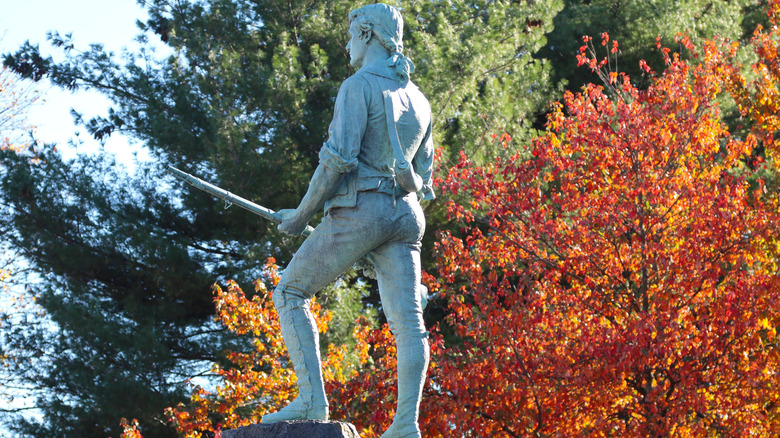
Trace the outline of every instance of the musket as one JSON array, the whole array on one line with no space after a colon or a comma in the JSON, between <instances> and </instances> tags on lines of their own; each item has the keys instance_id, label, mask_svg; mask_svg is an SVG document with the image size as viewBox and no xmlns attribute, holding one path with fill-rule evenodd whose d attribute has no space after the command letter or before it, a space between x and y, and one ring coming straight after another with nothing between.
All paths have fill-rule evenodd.
<instances>
[{"instance_id":1,"label":"musket","mask_svg":"<svg viewBox=\"0 0 780 438\"><path fill-rule=\"evenodd\" d=\"M282 222L282 217L277 212L257 204L210 183L178 169L172 166L168 166L168 170L174 177L187 183L196 188L211 194L216 197L224 200L226 204L226 209L232 205L236 205L260 216L274 223L278 224ZM302 235L307 236L315 229L307 225L306 229L303 231Z\"/></svg>"}]
</instances>

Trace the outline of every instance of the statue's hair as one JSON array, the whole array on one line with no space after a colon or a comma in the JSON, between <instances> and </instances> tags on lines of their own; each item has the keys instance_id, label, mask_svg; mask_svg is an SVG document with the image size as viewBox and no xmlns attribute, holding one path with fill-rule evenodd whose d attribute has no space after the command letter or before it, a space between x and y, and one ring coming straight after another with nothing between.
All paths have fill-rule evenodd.
<instances>
[{"instance_id":1,"label":"statue's hair","mask_svg":"<svg viewBox=\"0 0 780 438\"><path fill-rule=\"evenodd\" d=\"M373 36L381 46L389 51L391 55L386 64L395 69L398 79L403 83L409 81L410 74L414 72L414 65L410 59L403 55L403 19L399 11L394 7L384 4L370 4L350 12L349 21L361 32L371 32Z\"/></svg>"}]
</instances>

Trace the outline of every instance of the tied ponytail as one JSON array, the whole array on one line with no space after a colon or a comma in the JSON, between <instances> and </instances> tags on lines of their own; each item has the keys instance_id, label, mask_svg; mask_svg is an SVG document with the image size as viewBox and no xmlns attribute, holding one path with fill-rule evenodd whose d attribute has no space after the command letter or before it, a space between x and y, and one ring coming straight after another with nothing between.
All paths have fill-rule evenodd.
<instances>
[{"instance_id":1,"label":"tied ponytail","mask_svg":"<svg viewBox=\"0 0 780 438\"><path fill-rule=\"evenodd\" d=\"M387 61L387 66L394 68L399 82L405 85L410 79L410 75L414 72L415 68L413 61L396 50Z\"/></svg>"}]
</instances>

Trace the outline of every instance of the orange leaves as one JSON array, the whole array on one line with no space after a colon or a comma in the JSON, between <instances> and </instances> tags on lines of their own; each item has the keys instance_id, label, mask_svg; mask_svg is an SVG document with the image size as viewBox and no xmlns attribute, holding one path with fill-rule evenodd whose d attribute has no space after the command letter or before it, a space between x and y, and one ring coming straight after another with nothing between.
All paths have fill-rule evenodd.
<instances>
[{"instance_id":1,"label":"orange leaves","mask_svg":"<svg viewBox=\"0 0 780 438\"><path fill-rule=\"evenodd\" d=\"M586 37L577 59L600 72L610 92L591 84L577 94L567 93L550 116L548 133L530 143L531 159L519 154L479 168L463 158L440 187L467 199L469 203L450 203L448 213L464 226L460 235L442 233L437 247L443 296L449 300L450 322L460 338L458 344L442 347L434 377L446 411L458 413L454 432L490 436L609 434L623 436L654 436L678 433L701 437L718 430L769 437L779 429L761 421L771 414L776 418L776 371L780 365L775 347L766 341L773 333L769 315L779 314L775 265L762 243L771 238L778 211L769 198L749 189L742 163L757 144L755 138L732 138L717 104L732 47L706 43L699 62L692 65L666 49L668 68L645 90L636 89L623 74L608 71L611 61L597 61L591 39ZM683 36L679 44L693 52L696 48ZM609 35L602 35L602 46L609 47Z\"/></svg>"},{"instance_id":2,"label":"orange leaves","mask_svg":"<svg viewBox=\"0 0 780 438\"><path fill-rule=\"evenodd\" d=\"M604 32L601 35L602 40L601 45L606 47L608 44L610 40L608 33ZM613 54L618 52L618 43L615 39L612 42L612 47L609 53L613 53Z\"/></svg>"},{"instance_id":3,"label":"orange leaves","mask_svg":"<svg viewBox=\"0 0 780 438\"><path fill-rule=\"evenodd\" d=\"M601 45L605 47L611 46L605 57L599 60L597 51L592 41L592 37L584 36L583 39L584 45L579 48L579 53L575 56L578 62L578 66L587 65L591 71L595 72L606 86L613 92L626 92L630 90L629 77L617 70L618 63L619 45L617 41L613 40L610 46L610 36L605 32L601 36Z\"/></svg>"},{"instance_id":4,"label":"orange leaves","mask_svg":"<svg viewBox=\"0 0 780 438\"><path fill-rule=\"evenodd\" d=\"M204 433L221 431L260 422L263 414L277 409L290 401L297 395L294 373L288 361L269 287L275 286L280 279L274 259L268 259L262 278L254 283L256 295L249 300L235 282L229 281L225 290L217 285L213 287L217 318L230 332L249 338L248 351L225 351L223 364L215 364L212 369L217 382L213 387L193 386L189 403L167 409L166 414L181 436L189 438L201 437ZM353 331L357 343L351 351L345 346L330 346L323 358L323 371L333 419L351 421L357 425L363 438L377 437L389 426L395 404L393 393L395 382L395 346L388 326L376 330L361 318ZM321 333L327 332L331 315L314 302L311 307Z\"/></svg>"},{"instance_id":5,"label":"orange leaves","mask_svg":"<svg viewBox=\"0 0 780 438\"><path fill-rule=\"evenodd\" d=\"M139 426L138 421L134 418L131 422L124 418L122 418L120 424L123 429L123 432L120 438L143 438L139 430Z\"/></svg>"},{"instance_id":6,"label":"orange leaves","mask_svg":"<svg viewBox=\"0 0 780 438\"><path fill-rule=\"evenodd\" d=\"M506 133L502 133L500 136L497 134L493 133L490 137L494 140L498 139L498 141L505 150L507 148L509 143L512 139L510 135Z\"/></svg>"}]
</instances>

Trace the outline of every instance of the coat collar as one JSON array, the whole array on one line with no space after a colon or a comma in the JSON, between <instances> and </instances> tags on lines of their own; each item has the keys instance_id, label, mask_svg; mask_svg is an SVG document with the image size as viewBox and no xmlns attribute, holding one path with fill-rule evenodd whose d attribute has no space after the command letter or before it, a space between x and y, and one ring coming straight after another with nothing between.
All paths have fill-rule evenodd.
<instances>
[{"instance_id":1,"label":"coat collar","mask_svg":"<svg viewBox=\"0 0 780 438\"><path fill-rule=\"evenodd\" d=\"M357 71L362 72L371 73L378 76L393 80L396 80L395 70L383 63L385 62L379 61L362 67Z\"/></svg>"}]
</instances>

